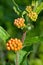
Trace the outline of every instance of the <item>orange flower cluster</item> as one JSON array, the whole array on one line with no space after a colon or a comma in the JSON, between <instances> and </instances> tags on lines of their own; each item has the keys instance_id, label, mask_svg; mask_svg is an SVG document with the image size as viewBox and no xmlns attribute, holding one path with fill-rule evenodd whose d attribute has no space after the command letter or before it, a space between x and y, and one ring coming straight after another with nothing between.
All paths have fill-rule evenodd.
<instances>
[{"instance_id":1,"label":"orange flower cluster","mask_svg":"<svg viewBox=\"0 0 43 65\"><path fill-rule=\"evenodd\" d=\"M26 11L30 13L32 10L31 6L27 6L26 9Z\"/></svg>"},{"instance_id":2,"label":"orange flower cluster","mask_svg":"<svg viewBox=\"0 0 43 65\"><path fill-rule=\"evenodd\" d=\"M25 27L25 22L24 24L25 20L22 18L17 18L16 20L15 18L14 25L15 25L19 28Z\"/></svg>"},{"instance_id":3,"label":"orange flower cluster","mask_svg":"<svg viewBox=\"0 0 43 65\"><path fill-rule=\"evenodd\" d=\"M32 21L36 21L36 20L38 16L36 12L32 12L27 15L31 18L29 19L32 19Z\"/></svg>"},{"instance_id":4,"label":"orange flower cluster","mask_svg":"<svg viewBox=\"0 0 43 65\"><path fill-rule=\"evenodd\" d=\"M15 38L16 39L10 39L6 45L7 46L7 50L10 50L17 51L21 49L22 49L22 43L19 39Z\"/></svg>"}]
</instances>

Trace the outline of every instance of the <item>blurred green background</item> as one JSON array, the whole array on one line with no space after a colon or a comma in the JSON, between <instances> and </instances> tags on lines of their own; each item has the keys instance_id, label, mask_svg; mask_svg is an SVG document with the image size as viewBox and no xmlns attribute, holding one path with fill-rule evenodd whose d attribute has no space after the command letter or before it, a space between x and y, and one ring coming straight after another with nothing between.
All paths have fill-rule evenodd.
<instances>
[{"instance_id":1,"label":"blurred green background","mask_svg":"<svg viewBox=\"0 0 43 65\"><path fill-rule=\"evenodd\" d=\"M25 45L29 45L24 48L19 52L20 54L19 64L22 65L43 65L43 10L39 13L38 17L37 22L33 23L34 25L34 30L33 28L30 32L29 30L26 36L26 38L24 42ZM13 9L14 3L13 4L12 0L0 0L0 26L2 26L7 32L10 36L10 37L15 38L16 37L21 39L23 32L22 30L17 28L18 27L15 27L13 23L15 18L17 18L21 16L17 15ZM0 37L0 65L15 65L15 53L11 51L10 52L6 50L6 44L4 40ZM34 2L38 1L40 5L43 1L43 0L15 0L15 1L18 5L22 12L24 10L27 5L31 5L32 1L36 1ZM1 36L1 31L0 34ZM31 52L32 51L34 52Z\"/></svg>"}]
</instances>

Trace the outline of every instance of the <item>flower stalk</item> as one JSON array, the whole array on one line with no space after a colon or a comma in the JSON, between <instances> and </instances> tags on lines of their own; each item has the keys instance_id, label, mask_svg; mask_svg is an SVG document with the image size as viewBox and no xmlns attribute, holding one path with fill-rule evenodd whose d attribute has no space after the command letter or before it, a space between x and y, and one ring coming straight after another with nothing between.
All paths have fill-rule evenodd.
<instances>
[{"instance_id":1,"label":"flower stalk","mask_svg":"<svg viewBox=\"0 0 43 65\"><path fill-rule=\"evenodd\" d=\"M16 63L14 64L19 65L19 54L17 50L16 55Z\"/></svg>"}]
</instances>

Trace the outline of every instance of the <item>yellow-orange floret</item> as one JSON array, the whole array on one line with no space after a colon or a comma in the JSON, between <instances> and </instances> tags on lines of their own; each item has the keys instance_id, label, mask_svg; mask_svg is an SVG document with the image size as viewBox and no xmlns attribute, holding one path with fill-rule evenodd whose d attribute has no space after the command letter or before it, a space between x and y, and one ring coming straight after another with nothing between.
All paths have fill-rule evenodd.
<instances>
[{"instance_id":1,"label":"yellow-orange floret","mask_svg":"<svg viewBox=\"0 0 43 65\"><path fill-rule=\"evenodd\" d=\"M31 18L29 19L32 19L32 21L36 21L38 16L36 12L32 12L27 15Z\"/></svg>"},{"instance_id":2,"label":"yellow-orange floret","mask_svg":"<svg viewBox=\"0 0 43 65\"><path fill-rule=\"evenodd\" d=\"M18 18L14 20L14 25L15 25L19 28L25 27L25 23L23 22L25 22L24 18Z\"/></svg>"},{"instance_id":3,"label":"yellow-orange floret","mask_svg":"<svg viewBox=\"0 0 43 65\"><path fill-rule=\"evenodd\" d=\"M30 6L26 6L26 11L30 13L32 11L32 7Z\"/></svg>"},{"instance_id":4,"label":"yellow-orange floret","mask_svg":"<svg viewBox=\"0 0 43 65\"><path fill-rule=\"evenodd\" d=\"M22 44L21 40L20 40L16 38L15 39L11 39L7 42L6 47L7 45L7 50L10 50L17 51L21 49L22 49Z\"/></svg>"}]
</instances>

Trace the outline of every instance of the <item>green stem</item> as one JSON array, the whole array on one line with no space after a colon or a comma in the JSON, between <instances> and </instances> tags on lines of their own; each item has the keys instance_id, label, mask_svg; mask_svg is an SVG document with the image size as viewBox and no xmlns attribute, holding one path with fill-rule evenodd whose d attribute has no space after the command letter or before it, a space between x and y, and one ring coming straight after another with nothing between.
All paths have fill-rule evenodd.
<instances>
[{"instance_id":1,"label":"green stem","mask_svg":"<svg viewBox=\"0 0 43 65\"><path fill-rule=\"evenodd\" d=\"M19 54L20 53L16 52L16 65L19 65Z\"/></svg>"},{"instance_id":2,"label":"green stem","mask_svg":"<svg viewBox=\"0 0 43 65\"><path fill-rule=\"evenodd\" d=\"M19 65L19 52L16 52L16 65ZM24 41L26 36L26 32L24 32L21 40L22 40L23 43Z\"/></svg>"}]
</instances>

